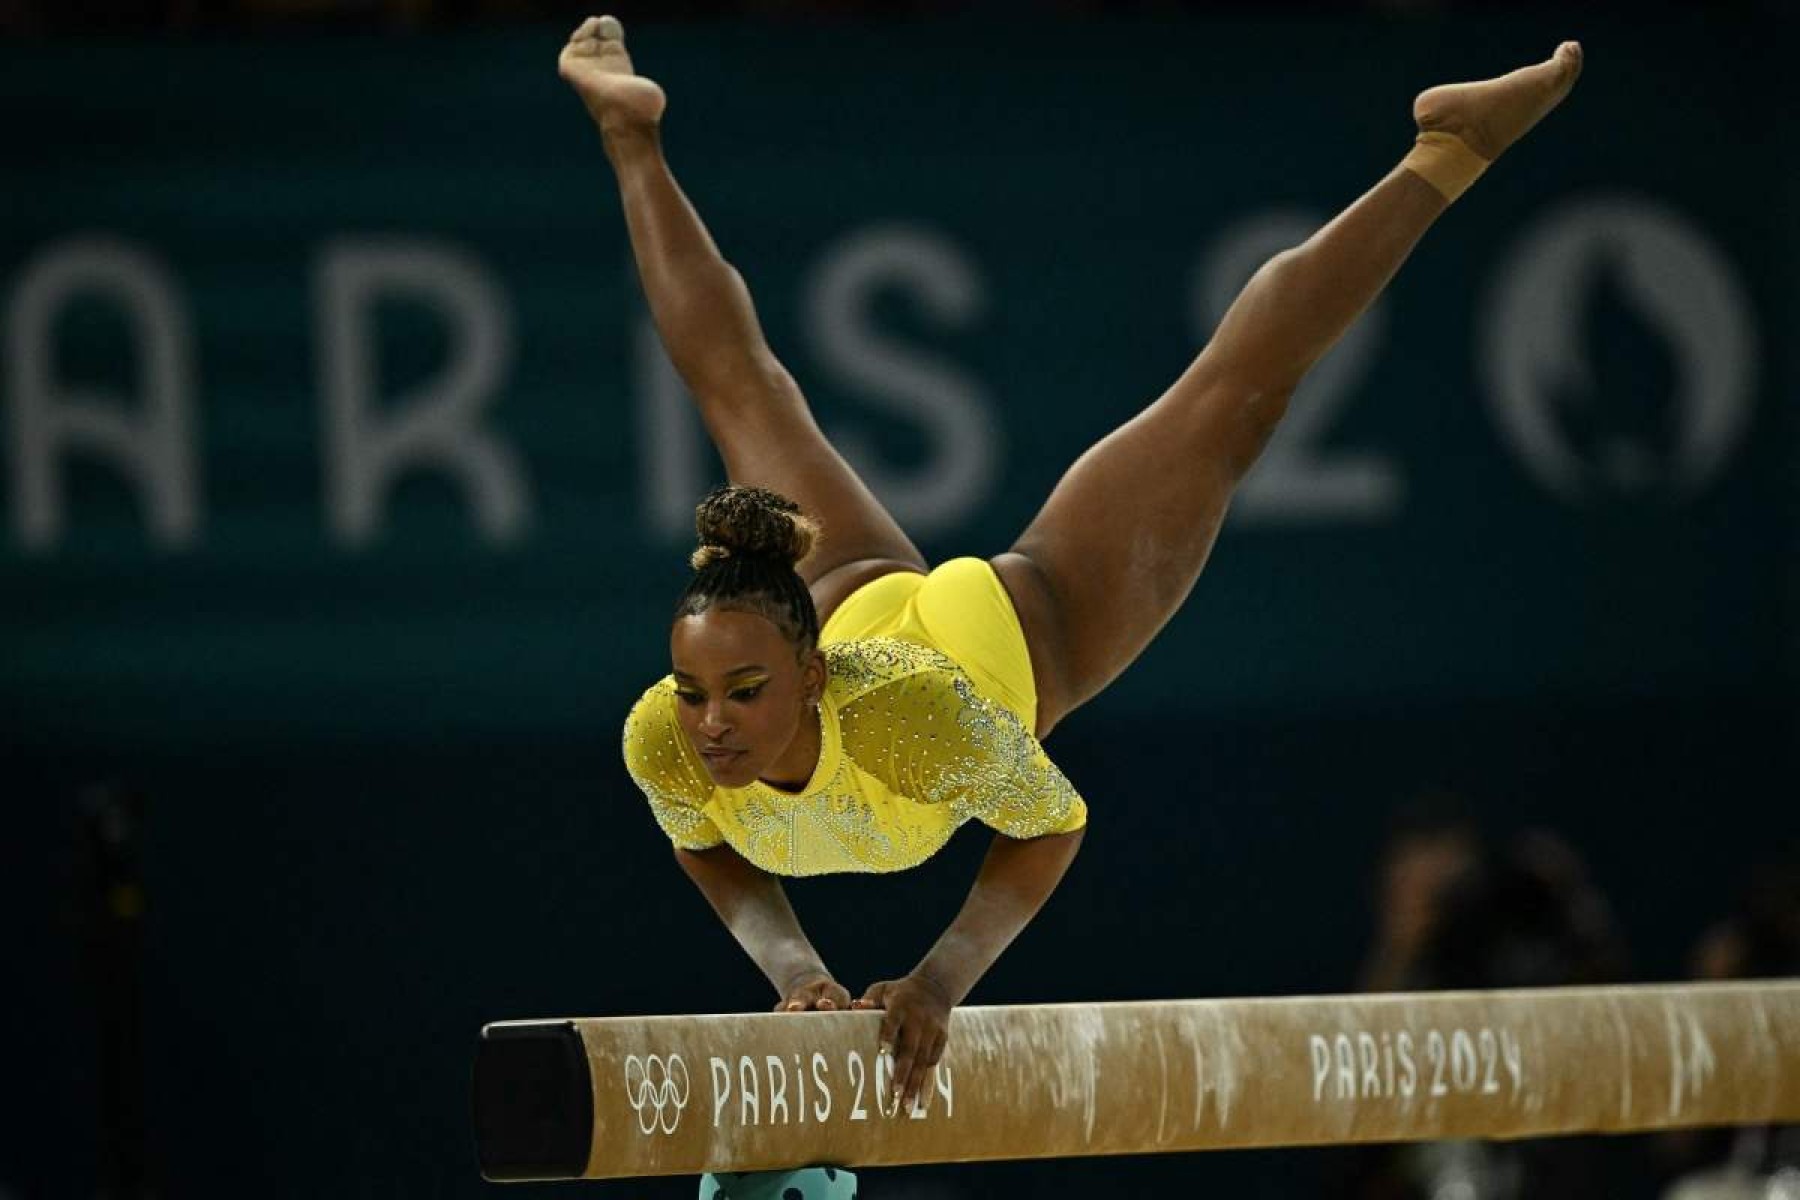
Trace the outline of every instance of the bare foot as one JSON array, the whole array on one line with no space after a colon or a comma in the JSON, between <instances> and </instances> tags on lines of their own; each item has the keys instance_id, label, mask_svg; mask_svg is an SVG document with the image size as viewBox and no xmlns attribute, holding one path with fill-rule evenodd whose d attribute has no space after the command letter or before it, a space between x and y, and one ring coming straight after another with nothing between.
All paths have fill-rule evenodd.
<instances>
[{"instance_id":1,"label":"bare foot","mask_svg":"<svg viewBox=\"0 0 1800 1200\"><path fill-rule=\"evenodd\" d=\"M1440 132L1456 136L1481 157L1492 161L1538 122L1568 94L1582 71L1583 57L1579 42L1563 42L1550 59L1488 80L1438 86L1424 91L1415 99L1414 116L1420 132Z\"/></svg>"},{"instance_id":2,"label":"bare foot","mask_svg":"<svg viewBox=\"0 0 1800 1200\"><path fill-rule=\"evenodd\" d=\"M574 32L559 56L559 75L573 87L602 131L612 133L636 129L652 130L660 120L667 101L661 86L635 73L625 46L623 25L613 16L589 17Z\"/></svg>"}]
</instances>

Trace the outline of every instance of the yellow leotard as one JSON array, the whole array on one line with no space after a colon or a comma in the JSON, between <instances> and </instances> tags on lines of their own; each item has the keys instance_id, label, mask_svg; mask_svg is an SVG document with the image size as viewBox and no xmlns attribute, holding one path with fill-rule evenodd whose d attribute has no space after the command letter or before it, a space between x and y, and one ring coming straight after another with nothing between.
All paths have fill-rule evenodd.
<instances>
[{"instance_id":1,"label":"yellow leotard","mask_svg":"<svg viewBox=\"0 0 1800 1200\"><path fill-rule=\"evenodd\" d=\"M1009 598L986 561L957 558L924 575L906 572L883 576L853 593L828 621L819 639L828 664L828 682L820 703L821 751L817 769L803 790L791 794L758 781L742 788L715 787L678 723L673 679L667 676L645 692L627 719L624 740L625 763L664 832L679 847L699 850L727 842L749 861L772 873L789 876L902 870L928 859L965 822L973 818L1008 836L1025 838L1077 830L1086 824L1086 805L1031 733L1037 699L1025 642Z\"/></svg>"}]
</instances>

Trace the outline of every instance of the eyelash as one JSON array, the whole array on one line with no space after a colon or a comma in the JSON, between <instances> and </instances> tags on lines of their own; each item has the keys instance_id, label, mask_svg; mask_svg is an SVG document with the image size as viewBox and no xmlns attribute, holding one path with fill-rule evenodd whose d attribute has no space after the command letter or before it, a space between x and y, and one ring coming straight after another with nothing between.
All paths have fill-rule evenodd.
<instances>
[{"instance_id":1,"label":"eyelash","mask_svg":"<svg viewBox=\"0 0 1800 1200\"><path fill-rule=\"evenodd\" d=\"M728 693L728 699L740 702L747 702L753 700L761 691L764 685L759 684L752 687L736 689ZM703 693L679 690L675 693L680 701L689 706L696 706L704 702Z\"/></svg>"}]
</instances>

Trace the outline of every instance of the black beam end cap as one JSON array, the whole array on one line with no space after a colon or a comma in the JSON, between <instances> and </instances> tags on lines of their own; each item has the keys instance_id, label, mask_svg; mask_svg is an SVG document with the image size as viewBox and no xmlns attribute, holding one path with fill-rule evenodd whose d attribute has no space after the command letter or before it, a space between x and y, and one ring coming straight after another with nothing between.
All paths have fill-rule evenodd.
<instances>
[{"instance_id":1,"label":"black beam end cap","mask_svg":"<svg viewBox=\"0 0 1800 1200\"><path fill-rule=\"evenodd\" d=\"M491 1182L580 1178L586 1170L593 1133L594 1107L585 1046L572 1020L495 1023L482 1028L473 1074L472 1105L477 1155L482 1175Z\"/></svg>"}]
</instances>

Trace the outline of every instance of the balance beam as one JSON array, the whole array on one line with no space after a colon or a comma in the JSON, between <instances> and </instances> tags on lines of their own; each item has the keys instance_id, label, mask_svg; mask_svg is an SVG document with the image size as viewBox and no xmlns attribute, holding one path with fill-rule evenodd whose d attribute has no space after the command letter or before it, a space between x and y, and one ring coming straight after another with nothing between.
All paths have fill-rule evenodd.
<instances>
[{"instance_id":1,"label":"balance beam","mask_svg":"<svg viewBox=\"0 0 1800 1200\"><path fill-rule=\"evenodd\" d=\"M481 1173L490 1180L609 1178L832 1165L859 1166L1462 1138L1495 1138L1800 1121L1800 980L1753 983L965 1008L953 1012L947 1052L915 1106L904 1110L887 1099L891 1063L876 1050L880 1014L867 1012L682 1016L499 1022L481 1031L474 1072L474 1118Z\"/></svg>"}]
</instances>

